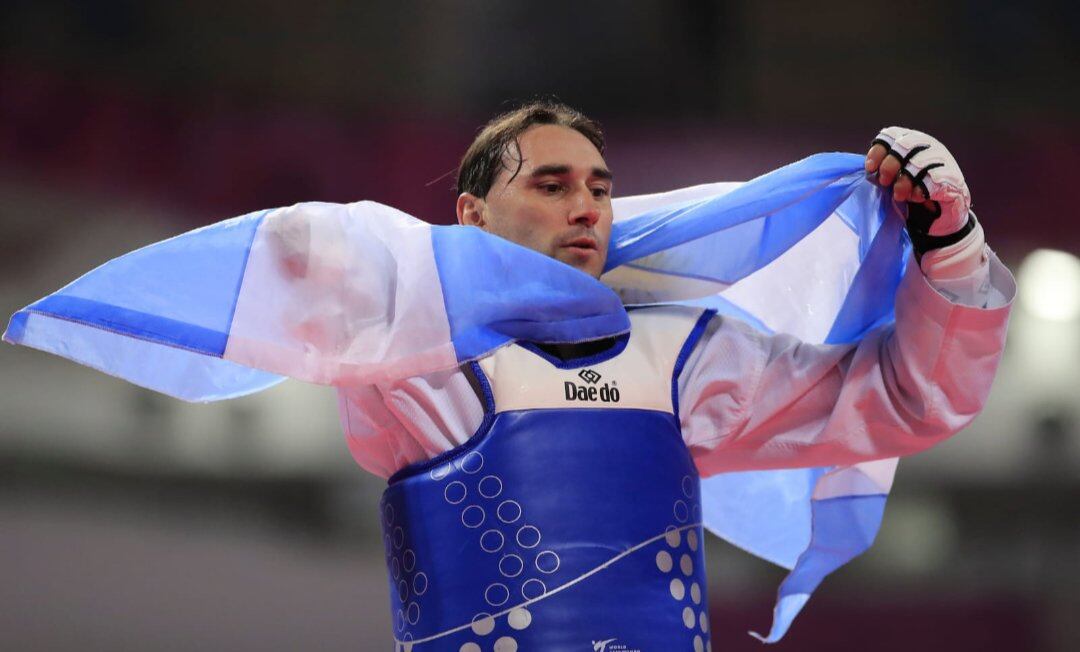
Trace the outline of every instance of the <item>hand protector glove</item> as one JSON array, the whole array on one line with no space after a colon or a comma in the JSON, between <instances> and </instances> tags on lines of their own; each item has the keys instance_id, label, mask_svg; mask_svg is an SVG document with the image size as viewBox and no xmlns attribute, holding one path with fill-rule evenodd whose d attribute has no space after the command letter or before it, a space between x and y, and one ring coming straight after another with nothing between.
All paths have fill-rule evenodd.
<instances>
[{"instance_id":1,"label":"hand protector glove","mask_svg":"<svg viewBox=\"0 0 1080 652\"><path fill-rule=\"evenodd\" d=\"M883 129L871 143L881 144L902 163L900 174L909 176L915 186L921 186L924 196L938 203L939 209L936 213L918 204L909 204L907 227L918 260L928 251L948 246L960 241L975 228L976 223L970 211L971 201L970 193L958 164L944 145L930 135L906 128L893 126Z\"/></svg>"}]
</instances>

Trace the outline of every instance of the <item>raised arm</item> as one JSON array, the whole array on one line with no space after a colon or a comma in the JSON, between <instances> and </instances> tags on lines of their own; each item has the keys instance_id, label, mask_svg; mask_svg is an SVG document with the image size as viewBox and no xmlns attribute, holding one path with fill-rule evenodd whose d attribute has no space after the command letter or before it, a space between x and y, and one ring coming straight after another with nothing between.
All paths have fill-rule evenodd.
<instances>
[{"instance_id":1,"label":"raised arm","mask_svg":"<svg viewBox=\"0 0 1080 652\"><path fill-rule=\"evenodd\" d=\"M921 133L894 128L883 131L868 157L867 172L878 172L880 183L893 187L895 199L917 201L908 223L918 260L911 261L897 294L895 324L874 331L857 344L838 345L809 344L787 335L766 335L738 321L717 316L679 378L684 435L703 475L736 470L840 465L910 454L930 447L969 424L985 403L1004 345L1005 333L1015 285L1011 275L984 243L982 227L969 216L970 198L958 167L940 143Z\"/></svg>"}]
</instances>

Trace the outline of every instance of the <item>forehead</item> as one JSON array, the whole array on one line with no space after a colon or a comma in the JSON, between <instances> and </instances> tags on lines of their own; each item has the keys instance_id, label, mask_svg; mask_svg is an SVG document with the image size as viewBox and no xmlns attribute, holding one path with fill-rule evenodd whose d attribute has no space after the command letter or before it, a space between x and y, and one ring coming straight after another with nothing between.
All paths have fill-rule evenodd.
<instances>
[{"instance_id":1,"label":"forehead","mask_svg":"<svg viewBox=\"0 0 1080 652\"><path fill-rule=\"evenodd\" d=\"M528 173L531 169L545 165L567 165L573 168L579 168L583 171L599 167L606 167L603 157L594 145L584 135L573 129L558 125L537 125L527 130L517 139L523 161L522 172Z\"/></svg>"}]
</instances>

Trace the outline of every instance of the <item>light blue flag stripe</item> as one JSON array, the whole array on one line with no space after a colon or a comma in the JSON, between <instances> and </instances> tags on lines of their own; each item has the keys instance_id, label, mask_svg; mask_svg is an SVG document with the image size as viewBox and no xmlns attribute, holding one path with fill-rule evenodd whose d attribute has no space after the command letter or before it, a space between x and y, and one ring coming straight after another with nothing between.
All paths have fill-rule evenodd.
<instances>
[{"instance_id":1,"label":"light blue flag stripe","mask_svg":"<svg viewBox=\"0 0 1080 652\"><path fill-rule=\"evenodd\" d=\"M280 376L239 366L222 358L254 233L268 211L260 211L190 232L142 248L108 262L15 314L5 335L5 340L53 352L129 381L188 400L216 400L257 392L283 380ZM34 332L28 332L27 325L33 320Z\"/></svg>"},{"instance_id":2,"label":"light blue flag stripe","mask_svg":"<svg viewBox=\"0 0 1080 652\"><path fill-rule=\"evenodd\" d=\"M702 479L703 516L706 527L732 544L784 568L792 569L810 544L812 524L811 499L817 481L827 470L820 468L725 473Z\"/></svg>"},{"instance_id":3,"label":"light blue flag stripe","mask_svg":"<svg viewBox=\"0 0 1080 652\"><path fill-rule=\"evenodd\" d=\"M267 210L229 220L153 244L112 260L53 294L29 306L28 310L57 316L140 338L219 357L223 354L248 255L255 232Z\"/></svg>"},{"instance_id":4,"label":"light blue flag stripe","mask_svg":"<svg viewBox=\"0 0 1080 652\"><path fill-rule=\"evenodd\" d=\"M31 312L19 312L5 336L7 340L62 356L140 386L190 401L223 400L266 389L283 381L284 377L240 365L218 357L114 332L110 330ZM29 322L29 327L16 332L16 320Z\"/></svg>"},{"instance_id":5,"label":"light blue flag stripe","mask_svg":"<svg viewBox=\"0 0 1080 652\"><path fill-rule=\"evenodd\" d=\"M858 340L871 330L894 319L895 296L904 272L909 245L900 219L885 219L885 209L881 207L881 223L867 252L828 334L825 339L825 343L846 343Z\"/></svg>"},{"instance_id":6,"label":"light blue flag stripe","mask_svg":"<svg viewBox=\"0 0 1080 652\"><path fill-rule=\"evenodd\" d=\"M772 627L767 637L751 632L753 636L766 643L777 643L784 635L813 592L826 576L866 550L872 545L882 521L887 496L883 494L871 495L845 496L811 501L812 521L811 541L779 588Z\"/></svg>"},{"instance_id":7,"label":"light blue flag stripe","mask_svg":"<svg viewBox=\"0 0 1080 652\"><path fill-rule=\"evenodd\" d=\"M228 340L228 332L210 328L154 314L125 308L109 303L58 293L44 298L30 306L27 311L51 316L143 340L163 344L201 354L221 357Z\"/></svg>"},{"instance_id":8,"label":"light blue flag stripe","mask_svg":"<svg viewBox=\"0 0 1080 652\"><path fill-rule=\"evenodd\" d=\"M431 238L452 339L459 362L475 359L511 341L572 342L596 339L629 331L629 320L617 294L591 277L547 256L476 229L451 226L433 226Z\"/></svg>"},{"instance_id":9,"label":"light blue flag stripe","mask_svg":"<svg viewBox=\"0 0 1080 652\"><path fill-rule=\"evenodd\" d=\"M606 271L659 252L665 252L662 265L648 265L669 273L692 273L697 278L707 278L726 283L732 283L764 267L824 222L861 184L866 186L861 157L852 154L835 153L815 155L759 177L724 195L690 203L674 209L664 208L614 224Z\"/></svg>"}]
</instances>

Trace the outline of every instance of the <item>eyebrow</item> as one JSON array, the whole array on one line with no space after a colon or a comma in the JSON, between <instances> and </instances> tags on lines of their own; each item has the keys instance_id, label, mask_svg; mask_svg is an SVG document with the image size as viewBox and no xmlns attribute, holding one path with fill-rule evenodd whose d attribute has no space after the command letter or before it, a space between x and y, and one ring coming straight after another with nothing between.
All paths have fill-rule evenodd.
<instances>
[{"instance_id":1,"label":"eyebrow","mask_svg":"<svg viewBox=\"0 0 1080 652\"><path fill-rule=\"evenodd\" d=\"M571 170L570 166L565 164L549 164L542 165L534 169L530 175L533 178L550 175L556 176L569 174ZM593 167L591 170L591 176L598 178L609 180L613 180L613 175L611 171L602 167Z\"/></svg>"}]
</instances>

